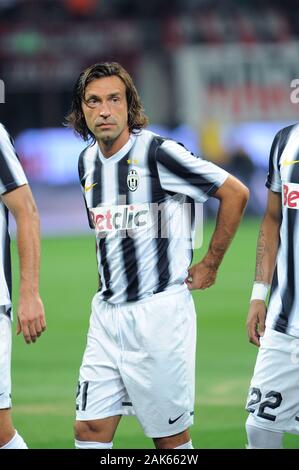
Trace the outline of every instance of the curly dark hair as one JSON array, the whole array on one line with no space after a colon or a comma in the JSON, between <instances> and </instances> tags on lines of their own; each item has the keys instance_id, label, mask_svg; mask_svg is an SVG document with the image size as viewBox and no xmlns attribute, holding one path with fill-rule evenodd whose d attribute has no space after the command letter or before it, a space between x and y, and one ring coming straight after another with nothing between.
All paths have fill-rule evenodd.
<instances>
[{"instance_id":1,"label":"curly dark hair","mask_svg":"<svg viewBox=\"0 0 299 470\"><path fill-rule=\"evenodd\" d=\"M95 136L89 129L87 126L82 109L82 101L84 98L86 88L89 83L96 79L105 77L116 76L122 80L126 88L126 95L128 110L128 123L129 131L135 133L139 131L148 124L148 119L144 113L144 110L141 101L132 79L128 72L117 62L105 62L101 63L97 63L84 70L80 75L74 87L73 97L70 111L66 118L66 126L72 128L86 141L91 137L95 142Z\"/></svg>"}]
</instances>

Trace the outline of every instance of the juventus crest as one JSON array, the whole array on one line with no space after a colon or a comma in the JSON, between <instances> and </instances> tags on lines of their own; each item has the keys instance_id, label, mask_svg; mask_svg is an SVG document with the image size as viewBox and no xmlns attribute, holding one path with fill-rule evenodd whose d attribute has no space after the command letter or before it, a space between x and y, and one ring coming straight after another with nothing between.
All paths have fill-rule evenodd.
<instances>
[{"instance_id":1,"label":"juventus crest","mask_svg":"<svg viewBox=\"0 0 299 470\"><path fill-rule=\"evenodd\" d=\"M127 179L127 185L129 189L129 190L133 192L137 190L139 183L139 177L137 171L133 169L131 169L128 174Z\"/></svg>"}]
</instances>

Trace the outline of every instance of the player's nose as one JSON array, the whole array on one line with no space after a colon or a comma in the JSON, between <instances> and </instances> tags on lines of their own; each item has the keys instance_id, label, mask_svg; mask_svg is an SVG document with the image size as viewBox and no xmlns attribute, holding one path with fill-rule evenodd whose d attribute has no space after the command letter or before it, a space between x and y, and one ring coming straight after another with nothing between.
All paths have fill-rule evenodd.
<instances>
[{"instance_id":1,"label":"player's nose","mask_svg":"<svg viewBox=\"0 0 299 470\"><path fill-rule=\"evenodd\" d=\"M100 116L105 119L111 115L109 114L111 114L109 110L103 110L100 112Z\"/></svg>"},{"instance_id":2,"label":"player's nose","mask_svg":"<svg viewBox=\"0 0 299 470\"><path fill-rule=\"evenodd\" d=\"M100 109L100 116L105 119L111 115L110 107L107 105L109 104L103 103Z\"/></svg>"}]
</instances>

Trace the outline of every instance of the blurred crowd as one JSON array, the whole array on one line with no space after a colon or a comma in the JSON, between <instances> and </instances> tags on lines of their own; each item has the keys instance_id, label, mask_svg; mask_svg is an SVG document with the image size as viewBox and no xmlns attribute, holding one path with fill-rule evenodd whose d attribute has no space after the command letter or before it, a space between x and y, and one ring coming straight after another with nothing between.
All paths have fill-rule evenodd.
<instances>
[{"instance_id":1,"label":"blurred crowd","mask_svg":"<svg viewBox=\"0 0 299 470\"><path fill-rule=\"evenodd\" d=\"M221 2L214 0L152 0L144 3L139 0L1 0L0 5L1 18L2 22L13 21L16 27L27 24L34 25L37 29L42 25L60 22L68 23L118 20L143 22L142 26L146 28L146 34L150 34L149 22L157 21L152 40L160 41L161 46L171 46L175 47L182 42L205 43L229 42L234 41L248 43L262 41L286 41L299 35L299 20L294 13L294 2L287 0L282 3L277 0L250 0L239 2L232 0L226 0Z\"/></svg>"},{"instance_id":2,"label":"blurred crowd","mask_svg":"<svg viewBox=\"0 0 299 470\"><path fill-rule=\"evenodd\" d=\"M179 95L185 82L178 83L177 57L184 46L214 46L219 53L228 46L243 46L251 50L253 45L286 45L295 43L299 36L299 16L295 14L296 2L289 0L244 0L240 3L233 0L154 0L147 1L132 0L0 0L0 78L5 82L5 105L0 106L0 121L4 121L14 138L27 129L61 128L71 100L73 84L80 71L90 64L104 60L116 60L122 63L133 76L152 124L172 129L187 125L192 126L182 111ZM270 103L278 114L274 118L268 113L264 121L292 119L291 108L286 106L286 115L282 115L281 101L288 101L288 93L289 81L297 76L296 49L290 56L287 69L280 58L276 63L277 54L269 53L268 67L273 72L273 83L269 81L268 68L259 69L258 54L247 64L242 50L239 54L244 60L240 69L240 82L230 86L229 80L237 75L231 67L232 78L226 69L227 80L219 81L219 73L224 75L222 65L216 69L206 66L210 74L202 67L196 68L196 74L202 74L203 90L205 83L212 96L219 103L218 91L235 110L252 92L251 83L257 87L253 89L255 100L254 106L264 111ZM211 140L216 152L209 154L200 144L198 153L216 161L238 177L252 189L248 212L255 214L262 210L265 196L263 191L266 165L259 165L255 153L239 143L225 152L225 159L218 151L216 136ZM192 93L191 107L196 103L202 104L202 95ZM193 126L192 130L200 140L202 120ZM266 104L265 98L267 88L273 92ZM223 125L227 124L231 116L223 115ZM273 106L272 96L282 96ZM249 120L258 120L255 113ZM246 121L242 114L238 122ZM288 56L282 51L279 57ZM266 162L267 151L262 155ZM209 106L202 114L211 110ZM286 76L280 74L283 69Z\"/></svg>"}]
</instances>

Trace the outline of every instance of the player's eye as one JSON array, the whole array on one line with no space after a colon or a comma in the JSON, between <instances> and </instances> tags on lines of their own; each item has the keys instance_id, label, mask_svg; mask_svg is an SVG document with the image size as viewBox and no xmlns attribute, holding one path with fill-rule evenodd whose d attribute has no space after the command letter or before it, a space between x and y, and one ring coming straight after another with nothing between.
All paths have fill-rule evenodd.
<instances>
[{"instance_id":1,"label":"player's eye","mask_svg":"<svg viewBox=\"0 0 299 470\"><path fill-rule=\"evenodd\" d=\"M95 98L90 98L84 102L88 105L87 106L91 107L95 107L98 103L99 101Z\"/></svg>"}]
</instances>

